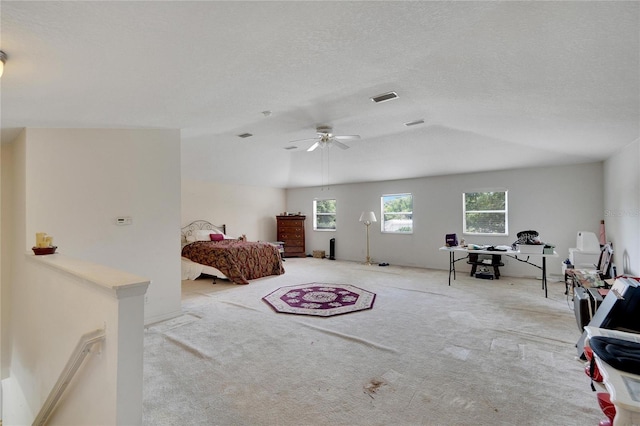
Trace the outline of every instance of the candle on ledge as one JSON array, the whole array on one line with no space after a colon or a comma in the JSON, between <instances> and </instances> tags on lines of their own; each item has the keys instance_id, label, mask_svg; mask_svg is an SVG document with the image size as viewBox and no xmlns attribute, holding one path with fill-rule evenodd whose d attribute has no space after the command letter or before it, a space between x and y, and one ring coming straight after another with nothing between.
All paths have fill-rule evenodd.
<instances>
[{"instance_id":1,"label":"candle on ledge","mask_svg":"<svg viewBox=\"0 0 640 426\"><path fill-rule=\"evenodd\" d=\"M39 233L36 233L36 247L40 248L41 247L46 247L45 242L46 233L41 232L37 232Z\"/></svg>"}]
</instances>

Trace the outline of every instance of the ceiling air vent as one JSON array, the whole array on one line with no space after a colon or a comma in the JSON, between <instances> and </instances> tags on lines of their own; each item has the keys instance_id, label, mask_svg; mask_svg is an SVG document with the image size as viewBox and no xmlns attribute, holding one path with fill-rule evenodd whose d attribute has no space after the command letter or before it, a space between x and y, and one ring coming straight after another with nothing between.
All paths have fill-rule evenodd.
<instances>
[{"instance_id":1,"label":"ceiling air vent","mask_svg":"<svg viewBox=\"0 0 640 426\"><path fill-rule=\"evenodd\" d=\"M237 135L238 137L243 138L247 138L253 136L253 134L249 133L244 133Z\"/></svg>"},{"instance_id":2,"label":"ceiling air vent","mask_svg":"<svg viewBox=\"0 0 640 426\"><path fill-rule=\"evenodd\" d=\"M424 120L422 119L421 119L413 121L404 123L404 125L408 127L417 125L422 124L424 124Z\"/></svg>"},{"instance_id":3,"label":"ceiling air vent","mask_svg":"<svg viewBox=\"0 0 640 426\"><path fill-rule=\"evenodd\" d=\"M299 148L296 146L288 146L283 148L283 149L287 150L291 150Z\"/></svg>"},{"instance_id":4,"label":"ceiling air vent","mask_svg":"<svg viewBox=\"0 0 640 426\"><path fill-rule=\"evenodd\" d=\"M382 94L371 98L372 102L378 103L387 101L395 99L399 98L398 97L397 93L393 92L387 92L389 93Z\"/></svg>"}]
</instances>

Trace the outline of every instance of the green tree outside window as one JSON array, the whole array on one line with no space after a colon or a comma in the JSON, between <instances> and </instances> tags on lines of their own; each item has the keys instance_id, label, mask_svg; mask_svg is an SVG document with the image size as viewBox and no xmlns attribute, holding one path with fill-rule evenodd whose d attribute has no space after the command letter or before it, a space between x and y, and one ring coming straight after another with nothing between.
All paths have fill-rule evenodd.
<instances>
[{"instance_id":1,"label":"green tree outside window","mask_svg":"<svg viewBox=\"0 0 640 426\"><path fill-rule=\"evenodd\" d=\"M413 196L409 193L405 194L398 194L384 195L381 197L382 209L382 222L381 226L382 232L395 233L413 233Z\"/></svg>"},{"instance_id":2,"label":"green tree outside window","mask_svg":"<svg viewBox=\"0 0 640 426\"><path fill-rule=\"evenodd\" d=\"M507 191L491 191L487 192L471 192L463 193L463 228L465 234L508 235L508 226Z\"/></svg>"},{"instance_id":3,"label":"green tree outside window","mask_svg":"<svg viewBox=\"0 0 640 426\"><path fill-rule=\"evenodd\" d=\"M336 230L336 199L326 199L324 200L314 200L314 230Z\"/></svg>"}]
</instances>

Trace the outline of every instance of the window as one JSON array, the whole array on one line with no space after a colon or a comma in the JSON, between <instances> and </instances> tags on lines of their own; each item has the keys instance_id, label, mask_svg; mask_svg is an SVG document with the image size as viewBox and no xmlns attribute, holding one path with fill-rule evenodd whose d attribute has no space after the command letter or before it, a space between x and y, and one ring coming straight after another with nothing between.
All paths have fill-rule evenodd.
<instances>
[{"instance_id":1,"label":"window","mask_svg":"<svg viewBox=\"0 0 640 426\"><path fill-rule=\"evenodd\" d=\"M336 199L326 199L324 200L314 200L314 223L313 221L314 230L327 231L331 231L336 229Z\"/></svg>"},{"instance_id":2,"label":"window","mask_svg":"<svg viewBox=\"0 0 640 426\"><path fill-rule=\"evenodd\" d=\"M381 231L388 233L403 233L408 234L413 233L413 201L412 194L399 194L383 195L381 198L382 219L381 220Z\"/></svg>"},{"instance_id":3,"label":"window","mask_svg":"<svg viewBox=\"0 0 640 426\"><path fill-rule=\"evenodd\" d=\"M507 190L502 191L474 192L463 193L463 233L468 234L501 235L508 235L508 215Z\"/></svg>"}]
</instances>

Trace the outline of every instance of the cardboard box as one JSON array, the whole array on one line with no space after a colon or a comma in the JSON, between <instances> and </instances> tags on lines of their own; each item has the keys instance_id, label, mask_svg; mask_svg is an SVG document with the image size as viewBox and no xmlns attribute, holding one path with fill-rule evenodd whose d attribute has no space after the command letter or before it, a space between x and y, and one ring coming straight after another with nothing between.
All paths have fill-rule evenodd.
<instances>
[{"instance_id":1,"label":"cardboard box","mask_svg":"<svg viewBox=\"0 0 640 426\"><path fill-rule=\"evenodd\" d=\"M544 244L540 244L538 245L518 245L518 251L521 253L525 254L529 253L532 254L543 254Z\"/></svg>"},{"instance_id":2,"label":"cardboard box","mask_svg":"<svg viewBox=\"0 0 640 426\"><path fill-rule=\"evenodd\" d=\"M325 258L325 251L323 250L314 250L313 253L313 257L316 258Z\"/></svg>"}]
</instances>

